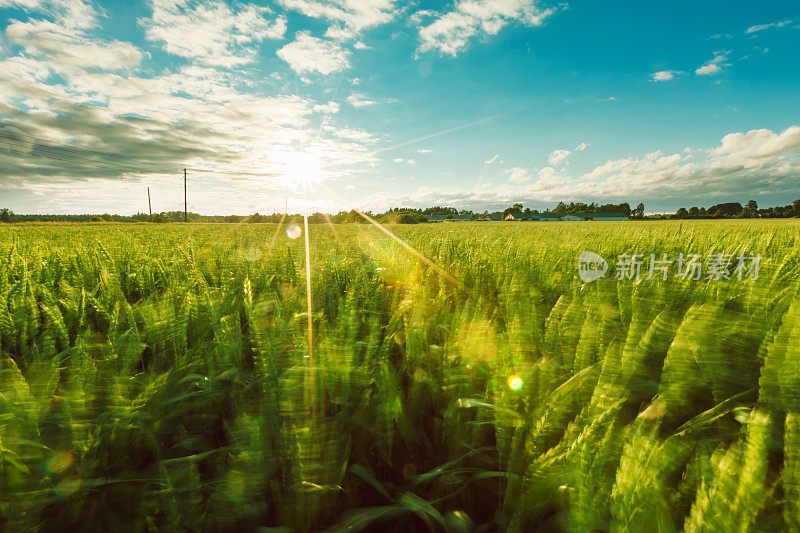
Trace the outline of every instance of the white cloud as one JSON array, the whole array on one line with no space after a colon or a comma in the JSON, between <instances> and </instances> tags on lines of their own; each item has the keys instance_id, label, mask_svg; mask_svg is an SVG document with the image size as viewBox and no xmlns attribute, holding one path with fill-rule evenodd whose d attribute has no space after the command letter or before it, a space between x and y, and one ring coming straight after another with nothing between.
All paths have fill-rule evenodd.
<instances>
[{"instance_id":1,"label":"white cloud","mask_svg":"<svg viewBox=\"0 0 800 533\"><path fill-rule=\"evenodd\" d=\"M774 28L778 28L786 26L794 22L790 19L771 23L750 26L745 32L747 34L752 34L767 29Z\"/></svg>"},{"instance_id":2,"label":"white cloud","mask_svg":"<svg viewBox=\"0 0 800 533\"><path fill-rule=\"evenodd\" d=\"M484 162L484 165L490 165L498 161L499 157L499 154L497 154L492 157Z\"/></svg>"},{"instance_id":3,"label":"white cloud","mask_svg":"<svg viewBox=\"0 0 800 533\"><path fill-rule=\"evenodd\" d=\"M45 61L53 70L61 74L86 68L114 71L138 65L143 56L142 52L131 44L118 41L105 41L99 42L82 28L62 26L46 20L35 20L28 22L13 21L6 29L6 36L10 42L20 46L28 56Z\"/></svg>"},{"instance_id":4,"label":"white cloud","mask_svg":"<svg viewBox=\"0 0 800 533\"><path fill-rule=\"evenodd\" d=\"M235 10L228 4L220 0L151 0L152 17L139 19L148 40L163 43L164 50L171 54L195 60L204 65L224 67L238 66L254 62L257 55L257 44L265 39L282 39L286 30L286 20L283 16L273 17L270 8L253 5L237 5Z\"/></svg>"},{"instance_id":5,"label":"white cloud","mask_svg":"<svg viewBox=\"0 0 800 533\"><path fill-rule=\"evenodd\" d=\"M453 57L466 48L470 40L477 37L495 35L510 22L518 22L527 26L540 26L544 19L554 13L554 9L539 9L536 0L459 0L453 10L438 17L432 23L420 27L419 34L421 43L418 48L418 53L437 51Z\"/></svg>"},{"instance_id":6,"label":"white cloud","mask_svg":"<svg viewBox=\"0 0 800 533\"><path fill-rule=\"evenodd\" d=\"M553 168L548 166L543 168L538 171L539 178L536 183L531 186L530 191L545 191L561 187L564 183L565 177Z\"/></svg>"},{"instance_id":7,"label":"white cloud","mask_svg":"<svg viewBox=\"0 0 800 533\"><path fill-rule=\"evenodd\" d=\"M355 108L369 107L377 104L377 101L372 99L361 93L353 93L345 99L349 104Z\"/></svg>"},{"instance_id":8,"label":"white cloud","mask_svg":"<svg viewBox=\"0 0 800 533\"><path fill-rule=\"evenodd\" d=\"M554 151L549 154L548 158L548 162L552 165L561 165L566 163L568 158L571 153L569 150L560 149Z\"/></svg>"},{"instance_id":9,"label":"white cloud","mask_svg":"<svg viewBox=\"0 0 800 533\"><path fill-rule=\"evenodd\" d=\"M436 11L428 9L423 9L415 12L410 15L408 19L411 24L415 26L423 26L423 20L429 20L439 15Z\"/></svg>"},{"instance_id":10,"label":"white cloud","mask_svg":"<svg viewBox=\"0 0 800 533\"><path fill-rule=\"evenodd\" d=\"M425 154L431 153L434 151L431 149L420 149L416 151L418 152L416 153Z\"/></svg>"},{"instance_id":11,"label":"white cloud","mask_svg":"<svg viewBox=\"0 0 800 533\"><path fill-rule=\"evenodd\" d=\"M761 129L751 130L746 133L732 133L723 137L720 146L711 151L712 161L716 164L724 164L730 167L755 168L760 167L766 163L772 162L773 158L800 152L800 126L791 126L778 135L767 129Z\"/></svg>"},{"instance_id":12,"label":"white cloud","mask_svg":"<svg viewBox=\"0 0 800 533\"><path fill-rule=\"evenodd\" d=\"M48 201L35 204L39 210L58 212L71 209L81 183L96 183L90 197L105 209L126 212L133 208L120 191L146 178L149 183L172 183L174 176L164 174L166 168L187 167L203 171L203 190L212 191L212 183L226 183L202 202L197 191L195 207L214 213L231 205L250 205L254 200L310 174L324 180L355 175L378 162L372 148L377 139L368 132L338 127L331 123L340 104L328 101L317 102L299 96L263 94L256 87L257 75L247 70L235 71L193 63L149 77L141 76L148 56L129 43L105 40L73 26L60 26L54 22L34 20L26 23L16 22L8 29L20 51L10 57L0 57L0 117L6 130L15 132L14 145L29 155L0 151L0 177L4 194L42 194ZM107 152L125 158L112 165L99 164L74 149ZM54 149L69 156L63 161L45 157ZM30 137L48 139L41 149Z\"/></svg>"},{"instance_id":13,"label":"white cloud","mask_svg":"<svg viewBox=\"0 0 800 533\"><path fill-rule=\"evenodd\" d=\"M726 135L718 147L700 152L701 157L695 160L692 156L692 151L669 155L657 151L640 158L627 158L608 161L583 177L588 181L598 183L586 189L606 188L615 189L626 195L648 195L659 198L719 194L756 194L760 192L778 193L798 189L798 185L794 177L800 169L798 154L800 150L800 127L793 126L778 134L766 129Z\"/></svg>"},{"instance_id":14,"label":"white cloud","mask_svg":"<svg viewBox=\"0 0 800 533\"><path fill-rule=\"evenodd\" d=\"M314 105L314 112L326 114L335 114L339 112L340 107L337 102L330 101L325 104Z\"/></svg>"},{"instance_id":15,"label":"white cloud","mask_svg":"<svg viewBox=\"0 0 800 533\"><path fill-rule=\"evenodd\" d=\"M80 0L0 0L0 8L13 7L20 8L30 12L40 12L58 21L59 25L68 29L88 29L97 25L97 13L91 3Z\"/></svg>"},{"instance_id":16,"label":"white cloud","mask_svg":"<svg viewBox=\"0 0 800 533\"><path fill-rule=\"evenodd\" d=\"M331 132L335 136L339 138L363 144L373 144L377 142L377 139L371 134L362 130L329 126L325 126L323 129L327 132Z\"/></svg>"},{"instance_id":17,"label":"white cloud","mask_svg":"<svg viewBox=\"0 0 800 533\"><path fill-rule=\"evenodd\" d=\"M714 75L720 72L722 68L730 65L727 61L729 51L721 51L719 52L714 52L715 56L703 65L695 70L695 74L701 76Z\"/></svg>"},{"instance_id":18,"label":"white cloud","mask_svg":"<svg viewBox=\"0 0 800 533\"><path fill-rule=\"evenodd\" d=\"M656 82L665 81L669 81L673 80L676 76L681 74L681 71L673 70L664 70L656 72L651 75L651 80Z\"/></svg>"},{"instance_id":19,"label":"white cloud","mask_svg":"<svg viewBox=\"0 0 800 533\"><path fill-rule=\"evenodd\" d=\"M590 146L589 144L585 142L581 142L575 149L577 151L582 151L589 147Z\"/></svg>"},{"instance_id":20,"label":"white cloud","mask_svg":"<svg viewBox=\"0 0 800 533\"><path fill-rule=\"evenodd\" d=\"M505 171L509 174L509 182L514 183L523 183L529 181L532 177L532 173L528 170L521 167L514 167Z\"/></svg>"},{"instance_id":21,"label":"white cloud","mask_svg":"<svg viewBox=\"0 0 800 533\"><path fill-rule=\"evenodd\" d=\"M683 201L718 201L719 197L750 198L766 193L793 198L800 196L800 182L796 177L800 172L800 126L792 126L779 133L764 129L726 135L718 146L710 149L688 149L675 154L667 154L657 151L638 157L623 158L606 161L588 173L574 178L560 173L550 166L533 172L519 167L506 171L515 174L507 185L491 186L481 183L469 188L445 189L425 187L419 189L412 195L375 199L377 203L384 202L386 206L395 205L423 206L430 205L453 205L482 210L489 206L500 209L514 202L600 201L619 201L626 198L640 198L646 203L668 200ZM530 182L536 174L538 181ZM364 205L373 205L371 199Z\"/></svg>"},{"instance_id":22,"label":"white cloud","mask_svg":"<svg viewBox=\"0 0 800 533\"><path fill-rule=\"evenodd\" d=\"M404 161L404 159L400 158L394 158L392 161L395 163L403 163Z\"/></svg>"},{"instance_id":23,"label":"white cloud","mask_svg":"<svg viewBox=\"0 0 800 533\"><path fill-rule=\"evenodd\" d=\"M326 32L325 36L331 39L342 41L351 39L364 30L384 24L392 20L396 13L393 0L278 0L285 7L297 11L309 17L327 20L333 23Z\"/></svg>"},{"instance_id":24,"label":"white cloud","mask_svg":"<svg viewBox=\"0 0 800 533\"><path fill-rule=\"evenodd\" d=\"M343 49L338 43L313 37L307 31L297 32L293 42L287 44L277 51L277 55L286 62L296 73L316 72L325 75L345 69L349 67L349 51Z\"/></svg>"}]
</instances>

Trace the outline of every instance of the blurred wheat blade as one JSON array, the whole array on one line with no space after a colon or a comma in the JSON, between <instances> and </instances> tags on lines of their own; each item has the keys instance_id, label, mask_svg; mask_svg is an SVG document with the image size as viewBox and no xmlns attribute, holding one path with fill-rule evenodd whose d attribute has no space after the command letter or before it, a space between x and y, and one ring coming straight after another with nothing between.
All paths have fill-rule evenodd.
<instances>
[{"instance_id":1,"label":"blurred wheat blade","mask_svg":"<svg viewBox=\"0 0 800 533\"><path fill-rule=\"evenodd\" d=\"M790 221L698 221L694 223L469 223L390 227L391 232L421 255L369 225L310 225L311 313L308 317L304 240L284 238L273 225L0 226L0 526L6 530L267 531L493 531L570 530L659 531L800 530L800 225ZM662 279L616 280L612 275L584 285L577 277L576 259L586 249L612 260L621 254L762 254L759 279L705 280Z\"/></svg>"}]
</instances>

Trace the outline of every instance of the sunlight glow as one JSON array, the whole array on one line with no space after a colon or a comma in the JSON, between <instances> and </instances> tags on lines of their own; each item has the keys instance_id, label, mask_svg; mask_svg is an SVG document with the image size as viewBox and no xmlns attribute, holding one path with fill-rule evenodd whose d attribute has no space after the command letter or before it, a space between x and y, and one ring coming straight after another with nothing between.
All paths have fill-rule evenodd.
<instances>
[{"instance_id":1,"label":"sunlight glow","mask_svg":"<svg viewBox=\"0 0 800 533\"><path fill-rule=\"evenodd\" d=\"M273 160L281 170L281 174L287 186L293 189L298 193L300 189L304 192L312 185L320 181L329 177L329 173L325 168L325 163L319 153L304 151L294 151L288 152L284 151L274 155Z\"/></svg>"}]
</instances>

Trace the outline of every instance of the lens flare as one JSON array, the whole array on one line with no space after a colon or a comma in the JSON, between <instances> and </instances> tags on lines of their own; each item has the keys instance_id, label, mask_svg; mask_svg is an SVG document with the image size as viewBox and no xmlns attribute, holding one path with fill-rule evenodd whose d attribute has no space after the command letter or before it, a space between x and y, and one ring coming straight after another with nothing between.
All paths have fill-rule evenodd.
<instances>
[{"instance_id":1,"label":"lens flare","mask_svg":"<svg viewBox=\"0 0 800 533\"><path fill-rule=\"evenodd\" d=\"M515 375L511 375L508 379L508 385L513 391L517 392L523 389L524 383L520 377Z\"/></svg>"},{"instance_id":2,"label":"lens flare","mask_svg":"<svg viewBox=\"0 0 800 533\"><path fill-rule=\"evenodd\" d=\"M74 456L69 450L56 453L44 463L43 468L44 472L51 475L54 474L60 474L70 467L74 460Z\"/></svg>"},{"instance_id":3,"label":"lens flare","mask_svg":"<svg viewBox=\"0 0 800 533\"><path fill-rule=\"evenodd\" d=\"M67 476L56 484L53 488L56 495L60 498L65 498L73 494L79 490L82 484L82 479L76 475L71 476Z\"/></svg>"},{"instance_id":4,"label":"lens flare","mask_svg":"<svg viewBox=\"0 0 800 533\"><path fill-rule=\"evenodd\" d=\"M301 229L296 225L291 225L287 228L286 233L287 237L293 240L298 238L301 234Z\"/></svg>"},{"instance_id":5,"label":"lens flare","mask_svg":"<svg viewBox=\"0 0 800 533\"><path fill-rule=\"evenodd\" d=\"M246 252L245 257L246 260L251 262L256 261L260 259L262 255L261 250L257 248L251 248Z\"/></svg>"}]
</instances>

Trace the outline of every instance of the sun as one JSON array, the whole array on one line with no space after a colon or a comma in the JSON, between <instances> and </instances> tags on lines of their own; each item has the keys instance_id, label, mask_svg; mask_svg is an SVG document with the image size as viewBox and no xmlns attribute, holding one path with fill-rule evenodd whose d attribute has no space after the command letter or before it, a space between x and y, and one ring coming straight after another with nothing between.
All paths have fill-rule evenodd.
<instances>
[{"instance_id":1,"label":"sun","mask_svg":"<svg viewBox=\"0 0 800 533\"><path fill-rule=\"evenodd\" d=\"M328 177L328 171L320 154L306 151L293 151L291 152L282 152L275 157L274 161L280 170L281 177L290 188L306 190L313 185L322 181Z\"/></svg>"}]
</instances>

